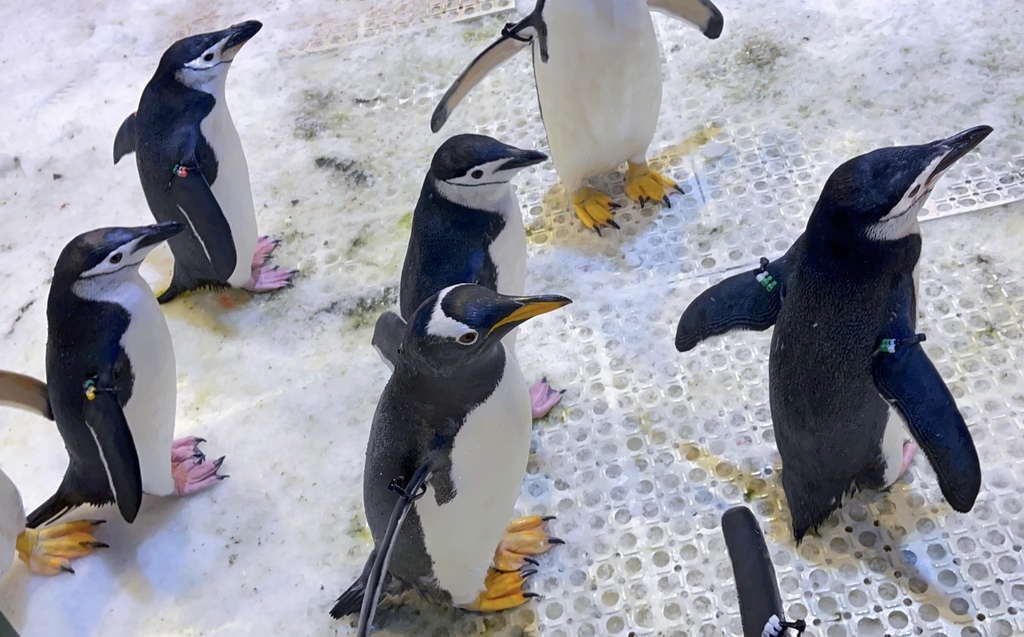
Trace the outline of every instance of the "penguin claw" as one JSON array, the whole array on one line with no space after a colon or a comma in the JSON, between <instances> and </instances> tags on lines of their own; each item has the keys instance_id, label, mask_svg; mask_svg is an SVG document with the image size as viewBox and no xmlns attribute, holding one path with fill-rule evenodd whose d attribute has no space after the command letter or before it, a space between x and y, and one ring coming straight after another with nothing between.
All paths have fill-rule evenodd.
<instances>
[{"instance_id":1,"label":"penguin claw","mask_svg":"<svg viewBox=\"0 0 1024 637\"><path fill-rule=\"evenodd\" d=\"M683 192L674 181L652 170L646 162L638 164L639 163L628 162L625 191L628 198L642 206L649 202L659 200L667 206L672 206L668 195L672 191Z\"/></svg>"},{"instance_id":2,"label":"penguin claw","mask_svg":"<svg viewBox=\"0 0 1024 637\"><path fill-rule=\"evenodd\" d=\"M91 554L95 549L110 548L106 543L97 540L92 534L103 521L91 520L76 520L39 529L27 529L17 537L16 546L19 558L26 563L32 572L43 575L54 575L62 572L74 574L74 571L69 560Z\"/></svg>"},{"instance_id":3,"label":"penguin claw","mask_svg":"<svg viewBox=\"0 0 1024 637\"><path fill-rule=\"evenodd\" d=\"M299 271L292 269L281 269L280 266L264 266L253 269L251 278L242 288L258 294L292 286L291 278Z\"/></svg>"},{"instance_id":4,"label":"penguin claw","mask_svg":"<svg viewBox=\"0 0 1024 637\"><path fill-rule=\"evenodd\" d=\"M263 266L270 257L274 251L281 243L280 239L272 239L268 236L263 236L259 238L252 260L252 270L256 270Z\"/></svg>"},{"instance_id":5,"label":"penguin claw","mask_svg":"<svg viewBox=\"0 0 1024 637\"><path fill-rule=\"evenodd\" d=\"M200 458L193 457L172 465L172 475L175 487L175 493L182 496L193 494L208 488L227 477L219 475L218 471L223 464L225 457L224 455L209 463L205 463L205 454Z\"/></svg>"},{"instance_id":6,"label":"penguin claw","mask_svg":"<svg viewBox=\"0 0 1024 637\"><path fill-rule=\"evenodd\" d=\"M576 214L587 228L592 229L601 237L601 227L615 227L613 220L613 211L621 207L613 201L608 195L590 187L583 187L572 194L572 201Z\"/></svg>"},{"instance_id":7,"label":"penguin claw","mask_svg":"<svg viewBox=\"0 0 1024 637\"><path fill-rule=\"evenodd\" d=\"M494 556L492 567L495 571L508 572L517 571L523 568L524 564L530 564L536 566L538 562L530 556L543 554L551 548L552 544L563 543L560 539L554 542L543 528L545 523L553 518L549 516L527 516L512 520L507 524L505 534Z\"/></svg>"},{"instance_id":8,"label":"penguin claw","mask_svg":"<svg viewBox=\"0 0 1024 637\"><path fill-rule=\"evenodd\" d=\"M199 444L206 442L206 440L198 437L190 436L176 440L172 444L171 451L172 465L180 463L192 458L200 459L200 463L206 457L199 448Z\"/></svg>"},{"instance_id":9,"label":"penguin claw","mask_svg":"<svg viewBox=\"0 0 1024 637\"><path fill-rule=\"evenodd\" d=\"M545 416L558 404L564 394L564 390L561 391L555 390L547 383L547 379L545 378L539 382L534 384L529 390L532 418L536 420Z\"/></svg>"}]
</instances>

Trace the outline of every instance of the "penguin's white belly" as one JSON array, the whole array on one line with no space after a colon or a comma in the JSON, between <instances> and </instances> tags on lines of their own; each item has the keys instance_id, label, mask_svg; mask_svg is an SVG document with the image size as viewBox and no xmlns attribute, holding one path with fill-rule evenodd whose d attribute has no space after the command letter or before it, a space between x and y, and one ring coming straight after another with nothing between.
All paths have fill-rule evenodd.
<instances>
[{"instance_id":1,"label":"penguin's white belly","mask_svg":"<svg viewBox=\"0 0 1024 637\"><path fill-rule=\"evenodd\" d=\"M500 209L505 220L505 227L489 247L489 255L497 270L497 292L507 295L520 296L525 293L527 243L524 224L518 200L509 187L509 191L500 204ZM501 340L514 356L518 329L513 330Z\"/></svg>"},{"instance_id":2,"label":"penguin's white belly","mask_svg":"<svg viewBox=\"0 0 1024 637\"><path fill-rule=\"evenodd\" d=\"M9 569L14 559L17 538L25 528L26 518L19 492L8 476L0 469L0 579L4 576Z\"/></svg>"},{"instance_id":3,"label":"penguin's white belly","mask_svg":"<svg viewBox=\"0 0 1024 637\"><path fill-rule=\"evenodd\" d=\"M433 571L439 586L450 593L454 604L464 607L473 603L484 589L484 580L514 509L528 462L532 422L527 386L514 357L506 356L505 374L490 398L471 412L453 442L451 476L456 492L453 500L441 506L437 505L432 486L415 505L422 524L425 545L433 563Z\"/></svg>"},{"instance_id":4,"label":"penguin's white belly","mask_svg":"<svg viewBox=\"0 0 1024 637\"><path fill-rule=\"evenodd\" d=\"M217 98L214 109L200 124L201 132L216 155L218 166L217 176L210 188L219 204L230 227L236 252L236 266L227 283L235 287L243 286L251 277L251 265L258 239L258 232L247 165L241 142L230 116L225 100L222 96Z\"/></svg>"},{"instance_id":5,"label":"penguin's white belly","mask_svg":"<svg viewBox=\"0 0 1024 637\"><path fill-rule=\"evenodd\" d=\"M570 191L577 189L584 179L615 169L627 159L645 155L656 131L662 93L660 49L648 7L644 0L563 0L546 4L543 14L548 30L548 62L541 61L539 46L534 44L534 64L540 103L552 159L560 177Z\"/></svg>"},{"instance_id":6,"label":"penguin's white belly","mask_svg":"<svg viewBox=\"0 0 1024 637\"><path fill-rule=\"evenodd\" d=\"M122 297L121 302L131 311L131 321L120 343L130 361L134 377L132 395L123 410L134 440L140 464L143 489L146 493L163 496L174 493L170 454L175 422L176 390L176 366L171 337L164 317L148 285L136 272L137 284L123 286L129 298Z\"/></svg>"}]
</instances>

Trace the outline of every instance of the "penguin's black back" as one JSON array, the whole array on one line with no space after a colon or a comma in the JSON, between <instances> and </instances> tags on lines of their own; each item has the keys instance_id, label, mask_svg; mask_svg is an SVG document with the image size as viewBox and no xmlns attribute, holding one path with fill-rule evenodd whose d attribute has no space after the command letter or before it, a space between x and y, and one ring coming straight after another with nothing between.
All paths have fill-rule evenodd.
<instances>
[{"instance_id":1,"label":"penguin's black back","mask_svg":"<svg viewBox=\"0 0 1024 637\"><path fill-rule=\"evenodd\" d=\"M782 479L793 518L793 526L797 539L820 524L841 504L843 495L852 488L878 488L883 486L885 466L881 458L881 441L888 418L888 406L876 388L871 369L872 357L880 338L896 336L884 333L907 290L913 290L913 272L922 247L919 234L887 243L859 240L829 243L826 239L805 237L785 287L785 295L772 338L769 371L771 408L777 444L784 463Z\"/></svg>"},{"instance_id":2,"label":"penguin's black back","mask_svg":"<svg viewBox=\"0 0 1024 637\"><path fill-rule=\"evenodd\" d=\"M400 310L403 318L409 320L420 304L432 295L449 286L461 283L474 283L497 291L497 267L490 257L489 247L505 227L505 222L500 214L469 208L443 198L434 185L433 172L427 173L413 217L410 239L402 272L400 291Z\"/></svg>"},{"instance_id":3,"label":"penguin's black back","mask_svg":"<svg viewBox=\"0 0 1024 637\"><path fill-rule=\"evenodd\" d=\"M440 505L450 501L456 494L451 475L451 451L454 440L470 412L492 394L503 376L505 365L505 349L497 346L460 371L460 378L443 378L413 367L406 358L400 359L379 400L368 441L364 471L364 504L367 520L378 549L398 497L388 486L397 477L403 486L426 460L432 459L432 476L428 483L433 488ZM395 577L439 604L450 601L447 593L431 585L432 563L425 546L421 522L414 506L410 511L395 543L388 571ZM451 531L458 533L457 525Z\"/></svg>"},{"instance_id":4,"label":"penguin's black back","mask_svg":"<svg viewBox=\"0 0 1024 637\"><path fill-rule=\"evenodd\" d=\"M55 422L64 441L69 457L69 465L63 480L55 495L29 516L28 525L32 529L67 509L83 504L103 505L114 501L106 470L91 432L85 422L83 414L86 381L95 378L101 366L113 366L116 392L122 408L132 396L134 378L129 359L121 346L120 341L130 322L130 316L124 308L112 303L85 300L74 294L69 287L55 280L51 290L47 306L48 334L46 354L47 385Z\"/></svg>"},{"instance_id":5,"label":"penguin's black back","mask_svg":"<svg viewBox=\"0 0 1024 637\"><path fill-rule=\"evenodd\" d=\"M193 225L191 221L186 222L170 194L170 187L176 166L193 158L208 183L213 186L218 176L218 163L213 150L201 131L200 124L213 110L216 101L212 95L189 88L179 82L161 77L154 77L143 91L136 117L136 160L142 187L151 211L158 222L173 221ZM175 278L183 277L197 285L223 285L206 256L202 246L190 230L170 238L168 243L175 257Z\"/></svg>"}]
</instances>

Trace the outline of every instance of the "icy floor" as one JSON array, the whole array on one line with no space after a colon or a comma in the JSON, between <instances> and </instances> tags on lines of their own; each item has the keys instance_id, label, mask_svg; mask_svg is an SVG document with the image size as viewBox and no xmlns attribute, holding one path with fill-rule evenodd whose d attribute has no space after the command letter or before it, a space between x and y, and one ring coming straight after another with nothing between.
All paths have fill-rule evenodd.
<instances>
[{"instance_id":1,"label":"icy floor","mask_svg":"<svg viewBox=\"0 0 1024 637\"><path fill-rule=\"evenodd\" d=\"M576 304L525 326L518 346L526 373L569 389L562 406L536 427L535 448L519 505L522 512L557 513L556 533L570 542L545 556L532 586L544 599L503 615L479 616L435 610L415 600L381 617L382 635L543 635L551 637L737 635L740 621L718 518L727 507L747 501L763 521L790 617L813 619L812 634L830 637L1016 635L1024 633L1024 431L1024 328L1024 220L1021 203L980 210L1024 195L1022 8L1013 0L904 1L720 0L727 28L718 42L660 17L666 87L659 135L652 150L657 165L690 188L669 210L625 208L618 215L621 233L586 234L565 206L550 163L531 169L518 184L531 240L529 291L570 295ZM429 134L428 115L450 81L513 13L454 23L451 16L512 6L512 2L385 0L112 3L48 1L7 12L0 40L0 259L2 367L42 376L47 285L54 258L72 236L95 227L150 222L133 163L110 165L112 135L136 102L161 53L177 37L256 17L266 27L239 55L228 81L229 100L248 156L261 229L284 239L276 260L303 270L295 288L275 296L201 295L166 307L180 373L178 432L205 436L210 455L227 454L228 481L189 500L146 499L136 525L126 526L110 508L100 535L112 548L76 563L77 575L36 579L18 562L0 583L0 607L24 636L350 635L353 628L326 616L333 599L355 577L371 547L360 504L362 459L368 426L387 373L368 344L375 315L393 302L412 211L426 164L442 137ZM985 469L985 485L974 511L960 516L943 503L933 474L921 458L889 496L859 496L798 551L791 545L767 403L767 334L744 334L711 342L684 356L671 346L675 322L688 301L725 272L781 253L800 231L824 177L839 161L883 144L925 142L983 122L997 131L938 187L925 225L920 327L930 335L926 347L955 393L972 429ZM444 134L477 129L526 148L545 146L525 55L487 81L454 115ZM30 509L54 491L67 461L53 425L19 412L0 410L0 465L17 482ZM145 267L146 276L162 287L171 260L160 252ZM624 202L619 176L599 180Z\"/></svg>"}]
</instances>

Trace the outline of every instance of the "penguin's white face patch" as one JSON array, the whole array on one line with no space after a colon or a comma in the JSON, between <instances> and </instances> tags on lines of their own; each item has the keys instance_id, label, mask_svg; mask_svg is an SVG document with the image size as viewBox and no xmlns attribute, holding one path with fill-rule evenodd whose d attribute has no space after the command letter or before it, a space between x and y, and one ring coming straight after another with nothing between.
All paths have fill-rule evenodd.
<instances>
[{"instance_id":1,"label":"penguin's white face patch","mask_svg":"<svg viewBox=\"0 0 1024 637\"><path fill-rule=\"evenodd\" d=\"M113 251L102 261L97 265L81 274L79 278L84 279L107 275L130 268L137 267L158 244L147 246L137 250L138 245L145 237L140 237L119 247Z\"/></svg>"},{"instance_id":2,"label":"penguin's white face patch","mask_svg":"<svg viewBox=\"0 0 1024 637\"><path fill-rule=\"evenodd\" d=\"M509 160L504 158L475 166L462 176L447 180L437 181L436 185L442 196L453 202L473 209L498 212L498 203L509 191L509 182L522 168L501 169Z\"/></svg>"},{"instance_id":3,"label":"penguin's white face patch","mask_svg":"<svg viewBox=\"0 0 1024 637\"><path fill-rule=\"evenodd\" d=\"M469 326L446 315L442 308L443 300L452 287L444 290L439 294L427 326L427 334L436 337L454 340L463 345L469 346L475 343L479 337L479 333Z\"/></svg>"},{"instance_id":4,"label":"penguin's white face patch","mask_svg":"<svg viewBox=\"0 0 1024 637\"><path fill-rule=\"evenodd\" d=\"M941 156L934 159L910 186L893 209L878 221L868 227L867 234L871 239L883 241L895 241L920 232L918 216L934 186L943 173L932 174L945 156Z\"/></svg>"},{"instance_id":5,"label":"penguin's white face patch","mask_svg":"<svg viewBox=\"0 0 1024 637\"><path fill-rule=\"evenodd\" d=\"M218 97L222 94L227 72L233 59L240 48L240 45L226 50L222 48L229 38L229 36L209 48L197 57L184 65L175 75L177 80L190 88L208 93Z\"/></svg>"}]
</instances>

